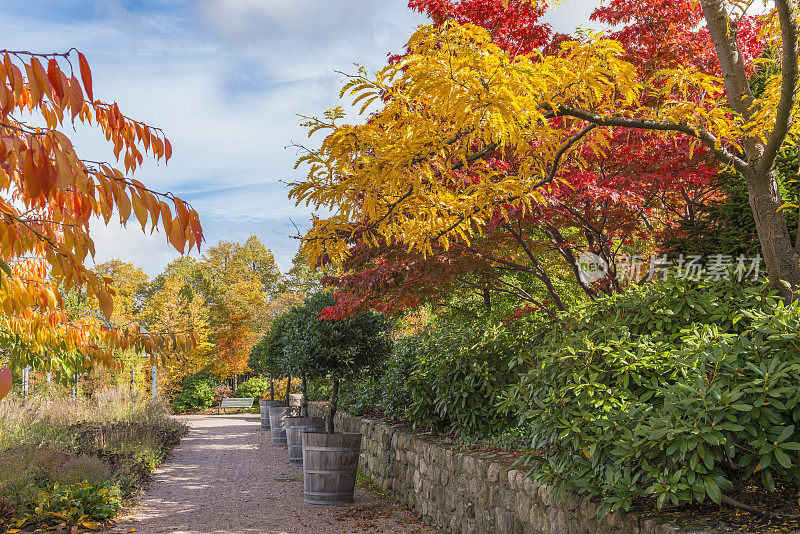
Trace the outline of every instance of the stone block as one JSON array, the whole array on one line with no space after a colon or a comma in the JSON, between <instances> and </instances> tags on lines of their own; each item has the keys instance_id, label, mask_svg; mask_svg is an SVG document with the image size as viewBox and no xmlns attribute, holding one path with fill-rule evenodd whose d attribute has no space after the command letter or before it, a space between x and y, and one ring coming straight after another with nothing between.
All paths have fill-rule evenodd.
<instances>
[{"instance_id":1,"label":"stone block","mask_svg":"<svg viewBox=\"0 0 800 534\"><path fill-rule=\"evenodd\" d=\"M444 495L445 507L445 511L449 514L454 513L456 506L456 497L455 493L449 490L445 490Z\"/></svg>"},{"instance_id":2,"label":"stone block","mask_svg":"<svg viewBox=\"0 0 800 534\"><path fill-rule=\"evenodd\" d=\"M473 458L468 455L464 455L462 461L462 468L465 473L470 476L474 475L475 471L475 462Z\"/></svg>"},{"instance_id":3,"label":"stone block","mask_svg":"<svg viewBox=\"0 0 800 534\"><path fill-rule=\"evenodd\" d=\"M543 484L538 487L539 499L542 504L547 507L552 507L554 504L554 500L552 488L553 487Z\"/></svg>"},{"instance_id":4,"label":"stone block","mask_svg":"<svg viewBox=\"0 0 800 534\"><path fill-rule=\"evenodd\" d=\"M495 515L488 509L481 509L482 522L482 526L486 534L496 534Z\"/></svg>"},{"instance_id":5,"label":"stone block","mask_svg":"<svg viewBox=\"0 0 800 534\"><path fill-rule=\"evenodd\" d=\"M538 490L537 492L538 487L533 479L527 476L525 476L523 483L524 492L534 499L538 501Z\"/></svg>"},{"instance_id":6,"label":"stone block","mask_svg":"<svg viewBox=\"0 0 800 534\"><path fill-rule=\"evenodd\" d=\"M496 534L513 534L513 528L514 526L512 514L502 508L498 507L495 510L495 524Z\"/></svg>"},{"instance_id":7,"label":"stone block","mask_svg":"<svg viewBox=\"0 0 800 534\"><path fill-rule=\"evenodd\" d=\"M640 524L641 534L656 534L656 530L659 525L659 521L653 518L644 519L640 520Z\"/></svg>"},{"instance_id":8,"label":"stone block","mask_svg":"<svg viewBox=\"0 0 800 534\"><path fill-rule=\"evenodd\" d=\"M505 510L512 511L515 506L515 493L510 489L504 489L500 491L500 495L502 506Z\"/></svg>"},{"instance_id":9,"label":"stone block","mask_svg":"<svg viewBox=\"0 0 800 534\"><path fill-rule=\"evenodd\" d=\"M469 492L469 483L467 478L465 474L460 474L457 479L457 489L459 496L463 498L467 496Z\"/></svg>"},{"instance_id":10,"label":"stone block","mask_svg":"<svg viewBox=\"0 0 800 534\"><path fill-rule=\"evenodd\" d=\"M502 468L499 463L491 462L487 470L487 479L489 483L494 483L498 482L501 474Z\"/></svg>"},{"instance_id":11,"label":"stone block","mask_svg":"<svg viewBox=\"0 0 800 534\"><path fill-rule=\"evenodd\" d=\"M517 517L524 518L526 522L529 517L531 505L529 497L523 492L517 491L515 497L515 509Z\"/></svg>"},{"instance_id":12,"label":"stone block","mask_svg":"<svg viewBox=\"0 0 800 534\"><path fill-rule=\"evenodd\" d=\"M467 501L465 507L465 517L470 520L475 519L476 515L475 507L475 503L471 501Z\"/></svg>"},{"instance_id":13,"label":"stone block","mask_svg":"<svg viewBox=\"0 0 800 534\"><path fill-rule=\"evenodd\" d=\"M559 509L555 509L553 514L551 512L550 519L550 534L568 534L569 527L564 510Z\"/></svg>"},{"instance_id":14,"label":"stone block","mask_svg":"<svg viewBox=\"0 0 800 534\"><path fill-rule=\"evenodd\" d=\"M664 523L659 525L655 530L655 534L679 534L681 529L678 525L669 523Z\"/></svg>"}]
</instances>

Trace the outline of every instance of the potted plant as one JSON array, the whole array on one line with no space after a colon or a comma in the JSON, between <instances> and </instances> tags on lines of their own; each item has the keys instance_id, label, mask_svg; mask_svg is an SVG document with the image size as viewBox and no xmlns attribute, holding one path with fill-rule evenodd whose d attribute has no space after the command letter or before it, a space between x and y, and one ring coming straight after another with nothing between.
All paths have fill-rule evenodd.
<instances>
[{"instance_id":1,"label":"potted plant","mask_svg":"<svg viewBox=\"0 0 800 534\"><path fill-rule=\"evenodd\" d=\"M336 433L334 427L335 416L337 411L340 380L354 378L387 356L391 348L387 320L373 311L356 317L341 319L327 318L322 311L337 304L335 297L329 293L319 293L308 298L302 307L296 309L297 315L287 338L286 353L300 358L303 373L309 376L327 377L332 384L329 410L326 419L325 431L302 433L302 446L304 473L305 502L315 504L335 504L352 502L362 437L360 433Z\"/></svg>"},{"instance_id":2,"label":"potted plant","mask_svg":"<svg viewBox=\"0 0 800 534\"><path fill-rule=\"evenodd\" d=\"M317 311L306 304L294 307L286 314L283 345L285 360L284 367L293 374L301 377L302 389L300 411L298 415L288 415L283 418L284 426L286 433L288 454L291 465L303 466L302 443L302 434L306 432L317 432L324 429L324 419L320 417L309 417L308 408L308 400L306 394L309 378L319 378L318 369L311 364L307 347L304 341L305 326L307 322L316 318Z\"/></svg>"},{"instance_id":3,"label":"potted plant","mask_svg":"<svg viewBox=\"0 0 800 534\"><path fill-rule=\"evenodd\" d=\"M289 375L286 371L283 343L283 333L285 329L285 314L276 318L263 338L252 348L248 366L255 371L269 375L270 384L269 389L269 399L260 399L261 425L263 429L270 430L272 442L279 445L286 443L285 432L281 420L288 412L288 397L290 392L291 376L288 376L285 401L275 400L275 394L274 379Z\"/></svg>"}]
</instances>

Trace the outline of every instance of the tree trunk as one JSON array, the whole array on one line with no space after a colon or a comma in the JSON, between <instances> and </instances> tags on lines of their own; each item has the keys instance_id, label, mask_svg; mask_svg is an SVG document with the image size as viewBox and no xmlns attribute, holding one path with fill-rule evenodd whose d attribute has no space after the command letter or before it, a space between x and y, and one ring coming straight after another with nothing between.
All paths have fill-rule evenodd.
<instances>
[{"instance_id":1,"label":"tree trunk","mask_svg":"<svg viewBox=\"0 0 800 534\"><path fill-rule=\"evenodd\" d=\"M275 400L274 383L272 375L270 375L270 400L273 401Z\"/></svg>"},{"instance_id":2,"label":"tree trunk","mask_svg":"<svg viewBox=\"0 0 800 534\"><path fill-rule=\"evenodd\" d=\"M794 3L788 0L774 0L781 28L783 44L781 51L781 98L776 111L775 124L766 137L756 135L744 138L742 146L746 155L746 163L737 167L744 175L748 186L749 198L764 259L772 286L788 301L796 299L794 292L800 288L800 259L790 239L785 215L779 208L783 205L773 164L791 125L798 78L798 23ZM725 85L726 93L731 108L748 121L757 110L743 61L743 55L739 49L735 24L727 11L723 0L701 0L702 7L715 48Z\"/></svg>"},{"instance_id":3,"label":"tree trunk","mask_svg":"<svg viewBox=\"0 0 800 534\"><path fill-rule=\"evenodd\" d=\"M800 257L795 250L789 232L785 214L779 209L783 203L778 186L777 178L773 170L766 176L751 176L747 181L750 202L763 255L771 284L785 299L791 301L797 298L796 293L800 287ZM789 288L783 282L788 282Z\"/></svg>"},{"instance_id":4,"label":"tree trunk","mask_svg":"<svg viewBox=\"0 0 800 534\"><path fill-rule=\"evenodd\" d=\"M301 404L302 410L302 417L309 417L308 410L307 387L307 381L306 374L302 372L302 400Z\"/></svg>"},{"instance_id":5,"label":"tree trunk","mask_svg":"<svg viewBox=\"0 0 800 534\"><path fill-rule=\"evenodd\" d=\"M289 398L292 379L291 375L290 375L287 380L286 392L285 395L286 405L288 406L290 402L290 396Z\"/></svg>"},{"instance_id":6,"label":"tree trunk","mask_svg":"<svg viewBox=\"0 0 800 534\"><path fill-rule=\"evenodd\" d=\"M329 412L326 424L326 431L329 433L334 433L334 420L336 412L338 407L339 385L339 379L335 374L333 377L333 384L330 402Z\"/></svg>"}]
</instances>

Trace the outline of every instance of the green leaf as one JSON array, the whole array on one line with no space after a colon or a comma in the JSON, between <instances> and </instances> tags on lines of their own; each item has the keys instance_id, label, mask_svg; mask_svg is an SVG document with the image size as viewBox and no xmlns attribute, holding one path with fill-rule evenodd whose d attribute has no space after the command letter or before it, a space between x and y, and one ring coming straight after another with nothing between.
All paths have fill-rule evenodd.
<instances>
[{"instance_id":1,"label":"green leaf","mask_svg":"<svg viewBox=\"0 0 800 534\"><path fill-rule=\"evenodd\" d=\"M711 500L719 504L721 500L722 493L717 483L713 478L709 477L704 477L703 482L706 493Z\"/></svg>"},{"instance_id":2,"label":"green leaf","mask_svg":"<svg viewBox=\"0 0 800 534\"><path fill-rule=\"evenodd\" d=\"M774 482L773 477L769 469L763 469L761 472L762 483L767 490L771 492L775 490L775 486Z\"/></svg>"},{"instance_id":3,"label":"green leaf","mask_svg":"<svg viewBox=\"0 0 800 534\"><path fill-rule=\"evenodd\" d=\"M779 448L775 448L774 453L775 457L780 464L782 466L787 469L791 469L792 462L789 456Z\"/></svg>"}]
</instances>

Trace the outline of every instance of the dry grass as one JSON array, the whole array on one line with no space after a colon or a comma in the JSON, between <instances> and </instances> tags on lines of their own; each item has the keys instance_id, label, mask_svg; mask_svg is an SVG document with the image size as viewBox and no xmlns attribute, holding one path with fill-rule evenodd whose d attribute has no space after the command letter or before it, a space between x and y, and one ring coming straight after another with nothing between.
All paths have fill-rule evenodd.
<instances>
[{"instance_id":1,"label":"dry grass","mask_svg":"<svg viewBox=\"0 0 800 534\"><path fill-rule=\"evenodd\" d=\"M25 400L12 396L0 402L0 526L12 517L20 518L30 514L43 492L51 491L57 486L84 483L112 486L123 495L130 495L147 477L185 433L186 427L172 419L163 403L132 397L123 389L98 390L92 398L79 398L76 402L64 391L55 391Z\"/></svg>"}]
</instances>

